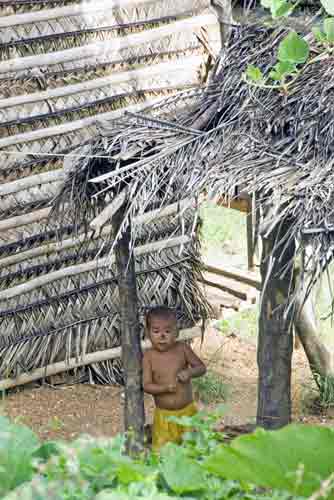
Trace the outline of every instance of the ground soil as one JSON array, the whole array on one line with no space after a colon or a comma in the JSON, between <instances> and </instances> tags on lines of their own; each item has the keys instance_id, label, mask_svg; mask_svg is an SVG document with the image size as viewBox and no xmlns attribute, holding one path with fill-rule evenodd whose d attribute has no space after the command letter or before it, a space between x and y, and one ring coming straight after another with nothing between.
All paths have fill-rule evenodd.
<instances>
[{"instance_id":1,"label":"ground soil","mask_svg":"<svg viewBox=\"0 0 334 500\"><path fill-rule=\"evenodd\" d=\"M45 385L41 387L33 386L22 388L7 395L2 401L2 412L10 417L28 425L43 439L72 439L84 433L98 436L105 435L112 436L122 431L122 412L123 408L122 389L118 387L79 384L70 386L53 387ZM223 422L227 425L236 425L255 422L256 412L257 382L256 346L254 341L241 338L236 335L224 336L213 327L208 327L203 345L196 339L194 347L211 369L219 373L228 388L229 395L226 402L226 415ZM292 392L293 398L293 418L297 421L330 424L332 417L328 415L311 415L305 406L305 395L310 394L312 383L311 375L302 348L294 352L293 363ZM147 420L151 422L153 406L151 399L147 397L145 401Z\"/></svg>"}]
</instances>

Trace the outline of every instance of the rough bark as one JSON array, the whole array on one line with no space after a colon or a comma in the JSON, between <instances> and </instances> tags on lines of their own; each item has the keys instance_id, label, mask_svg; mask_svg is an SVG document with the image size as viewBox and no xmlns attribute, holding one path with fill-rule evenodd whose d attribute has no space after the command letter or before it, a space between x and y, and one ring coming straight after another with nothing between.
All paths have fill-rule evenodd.
<instances>
[{"instance_id":1,"label":"rough bark","mask_svg":"<svg viewBox=\"0 0 334 500\"><path fill-rule=\"evenodd\" d=\"M142 355L138 308L138 301L135 270L135 264L133 252L130 249L131 229L130 225L123 233L115 247L115 256L118 278L118 286L120 303L122 332L121 339L123 370L124 368L125 388L124 425L127 436L127 452L134 455L143 449L145 415L144 414L144 397L142 383ZM117 234L122 222L124 212L122 208L113 216L113 226L115 234Z\"/></svg>"},{"instance_id":2,"label":"rough bark","mask_svg":"<svg viewBox=\"0 0 334 500\"><path fill-rule=\"evenodd\" d=\"M263 238L262 259L261 263L262 291L261 307L259 323L258 356L259 379L258 388L258 399L257 424L267 429L274 429L282 427L290 422L291 412L291 361L293 349L293 339L290 314L285 318L286 307L291 281L291 273L287 273L284 278L280 280L280 275L286 263L292 258L294 251L294 242L282 253L282 247L275 246L276 242L281 240L287 227L283 224L278 230L272 232L267 238Z\"/></svg>"}]
</instances>

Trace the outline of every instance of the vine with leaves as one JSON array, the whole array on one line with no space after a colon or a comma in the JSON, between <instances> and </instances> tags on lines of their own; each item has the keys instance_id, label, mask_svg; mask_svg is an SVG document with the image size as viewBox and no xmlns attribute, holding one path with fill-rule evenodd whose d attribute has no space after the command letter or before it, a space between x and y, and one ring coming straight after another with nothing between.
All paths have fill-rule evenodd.
<instances>
[{"instance_id":1,"label":"vine with leaves","mask_svg":"<svg viewBox=\"0 0 334 500\"><path fill-rule=\"evenodd\" d=\"M320 53L312 58L309 42L295 31L291 31L279 44L277 56L277 61L266 76L259 67L252 65L248 66L244 76L245 80L251 85L263 88L282 90L287 93L290 86L308 66L334 53L334 0L321 0L321 4L328 17L324 19L321 27L316 27L312 30L315 39L321 49ZM261 4L264 8L269 9L273 19L277 19L288 16L294 11L299 2L292 3L287 0L261 0Z\"/></svg>"}]
</instances>

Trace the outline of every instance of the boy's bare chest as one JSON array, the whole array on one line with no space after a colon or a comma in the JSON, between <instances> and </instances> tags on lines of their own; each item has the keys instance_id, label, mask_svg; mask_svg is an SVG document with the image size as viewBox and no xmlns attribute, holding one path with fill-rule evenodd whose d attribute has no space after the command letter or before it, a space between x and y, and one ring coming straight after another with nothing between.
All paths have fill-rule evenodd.
<instances>
[{"instance_id":1,"label":"boy's bare chest","mask_svg":"<svg viewBox=\"0 0 334 500\"><path fill-rule=\"evenodd\" d=\"M168 353L156 353L152 358L152 369L153 375L156 380L166 380L174 377L182 370L186 368L186 362L184 354L182 352L172 353L166 352Z\"/></svg>"}]
</instances>

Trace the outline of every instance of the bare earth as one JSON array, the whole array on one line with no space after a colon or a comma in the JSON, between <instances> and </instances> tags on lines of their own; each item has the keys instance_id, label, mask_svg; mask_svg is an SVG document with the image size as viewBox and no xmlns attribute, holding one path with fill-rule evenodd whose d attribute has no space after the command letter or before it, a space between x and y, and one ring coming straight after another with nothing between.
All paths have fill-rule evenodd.
<instances>
[{"instance_id":1,"label":"bare earth","mask_svg":"<svg viewBox=\"0 0 334 500\"><path fill-rule=\"evenodd\" d=\"M122 408L121 387L82 385L74 385L55 388L48 386L22 388L6 396L2 403L2 413L31 427L42 439L72 439L84 433L98 436L105 435L112 436L122 431ZM204 343L200 347L200 340L195 340L195 348L212 370L221 374L223 380L228 386L230 394L226 403L226 415L223 422L228 425L236 425L255 422L256 412L257 382L256 345L252 341L232 336L225 337L211 326L206 333ZM302 348L294 352L293 363L293 412L295 421L330 424L332 416L310 416L305 407L304 401L306 392L311 390L312 382L311 376ZM153 405L149 396L145 401L146 406L147 420L151 421Z\"/></svg>"}]
</instances>

